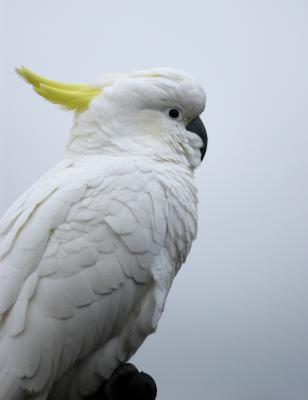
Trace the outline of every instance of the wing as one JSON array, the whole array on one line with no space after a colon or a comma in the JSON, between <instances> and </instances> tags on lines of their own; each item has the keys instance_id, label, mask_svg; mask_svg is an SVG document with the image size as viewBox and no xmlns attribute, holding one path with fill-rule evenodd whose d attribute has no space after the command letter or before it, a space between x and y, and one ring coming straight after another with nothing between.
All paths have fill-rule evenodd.
<instances>
[{"instance_id":1,"label":"wing","mask_svg":"<svg viewBox=\"0 0 308 400\"><path fill-rule=\"evenodd\" d=\"M1 225L1 248L0 311L4 317L0 332L9 362L24 388L33 393L41 392L58 379L78 361L84 359L99 346L120 332L131 314L137 310L153 276L152 268L162 249L166 233L166 208L164 189L160 186L150 168L126 161L115 166L110 165L93 173L88 169L69 162L45 178L8 212Z\"/></svg>"}]
</instances>

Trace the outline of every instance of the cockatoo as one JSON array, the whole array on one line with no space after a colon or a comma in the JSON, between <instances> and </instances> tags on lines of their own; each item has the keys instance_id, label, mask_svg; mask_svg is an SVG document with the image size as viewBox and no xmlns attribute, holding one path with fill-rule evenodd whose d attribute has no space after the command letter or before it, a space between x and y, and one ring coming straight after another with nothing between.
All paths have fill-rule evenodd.
<instances>
[{"instance_id":1,"label":"cockatoo","mask_svg":"<svg viewBox=\"0 0 308 400\"><path fill-rule=\"evenodd\" d=\"M76 400L83 399L95 392L120 364L125 362L136 352L147 336L155 331L174 277L186 259L197 231L197 195L194 179L194 169L200 165L208 145L206 131L199 116L205 108L205 94L199 83L188 74L169 68L160 68L123 74L104 74L97 84L66 84L48 80L21 66L17 71L39 95L74 112L74 121L71 129L64 159L23 194L9 209L0 222L0 400L18 400L31 398L37 400Z\"/></svg>"}]
</instances>

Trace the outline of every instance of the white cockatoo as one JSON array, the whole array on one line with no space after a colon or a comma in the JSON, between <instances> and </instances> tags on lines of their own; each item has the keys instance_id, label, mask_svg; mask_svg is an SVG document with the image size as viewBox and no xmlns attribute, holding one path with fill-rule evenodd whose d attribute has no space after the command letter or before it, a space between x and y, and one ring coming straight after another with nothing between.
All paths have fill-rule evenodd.
<instances>
[{"instance_id":1,"label":"white cockatoo","mask_svg":"<svg viewBox=\"0 0 308 400\"><path fill-rule=\"evenodd\" d=\"M50 81L21 66L17 71L41 96L74 112L74 119L64 159L23 194L9 209L0 222L0 400L34 399L39 400L80 400L95 392L117 367L133 355L148 335L155 331L174 277L186 259L197 231L197 195L194 180L194 169L199 166L206 150L207 140L206 132L199 116L205 108L205 95L201 86L188 74L169 68L160 68L123 74L104 74L97 85L67 84Z\"/></svg>"}]
</instances>

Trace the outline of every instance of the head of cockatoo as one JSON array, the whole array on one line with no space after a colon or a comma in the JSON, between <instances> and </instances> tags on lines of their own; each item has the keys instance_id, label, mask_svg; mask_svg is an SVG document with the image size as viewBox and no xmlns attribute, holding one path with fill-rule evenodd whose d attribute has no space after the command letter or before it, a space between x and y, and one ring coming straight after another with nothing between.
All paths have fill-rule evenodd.
<instances>
[{"instance_id":1,"label":"head of cockatoo","mask_svg":"<svg viewBox=\"0 0 308 400\"><path fill-rule=\"evenodd\" d=\"M207 145L207 133L199 116L205 108L205 94L199 83L188 74L169 68L159 68L122 74L104 74L98 84L67 84L51 81L35 74L23 66L16 71L28 82L33 85L35 91L41 96L54 103L61 105L66 109L76 111L67 150L72 153L117 155L133 157L143 157L163 162L183 163L191 168L197 167L201 162L205 154Z\"/></svg>"}]
</instances>

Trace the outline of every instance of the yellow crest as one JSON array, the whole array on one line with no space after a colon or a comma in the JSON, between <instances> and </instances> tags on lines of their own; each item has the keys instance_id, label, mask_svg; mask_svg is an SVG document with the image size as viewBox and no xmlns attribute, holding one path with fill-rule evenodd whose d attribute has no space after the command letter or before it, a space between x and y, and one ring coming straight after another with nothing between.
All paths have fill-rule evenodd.
<instances>
[{"instance_id":1,"label":"yellow crest","mask_svg":"<svg viewBox=\"0 0 308 400\"><path fill-rule=\"evenodd\" d=\"M74 110L78 112L84 111L89 108L90 101L102 92L101 88L85 84L67 84L49 80L34 73L28 69L22 66L21 68L16 68L16 72L27 82L31 84L36 92L41 96L51 102L62 106L67 110Z\"/></svg>"}]
</instances>

